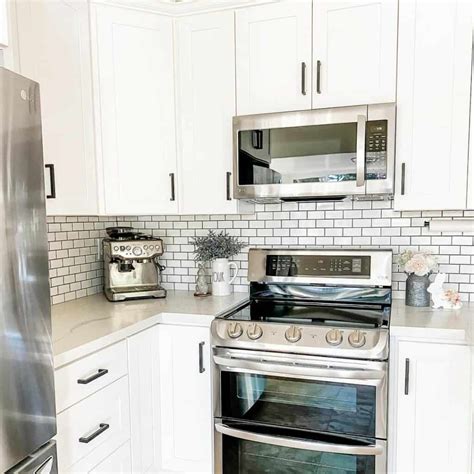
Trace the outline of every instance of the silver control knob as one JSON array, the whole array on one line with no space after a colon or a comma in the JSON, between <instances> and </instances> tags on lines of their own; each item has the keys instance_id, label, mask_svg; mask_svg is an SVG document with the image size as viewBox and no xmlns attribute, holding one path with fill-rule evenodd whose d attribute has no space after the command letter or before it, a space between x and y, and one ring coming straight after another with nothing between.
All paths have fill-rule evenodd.
<instances>
[{"instance_id":1,"label":"silver control knob","mask_svg":"<svg viewBox=\"0 0 474 474\"><path fill-rule=\"evenodd\" d=\"M254 323L249 326L247 330L247 335L250 339L255 340L260 338L263 334L262 328L258 325Z\"/></svg>"},{"instance_id":2,"label":"silver control knob","mask_svg":"<svg viewBox=\"0 0 474 474\"><path fill-rule=\"evenodd\" d=\"M240 324L235 322L231 322L228 326L227 330L227 334L232 338L235 339L241 336L243 332L243 328Z\"/></svg>"},{"instance_id":3,"label":"silver control knob","mask_svg":"<svg viewBox=\"0 0 474 474\"><path fill-rule=\"evenodd\" d=\"M348 336L348 340L351 346L358 348L363 347L366 342L366 338L364 333L359 330L355 330Z\"/></svg>"},{"instance_id":4,"label":"silver control knob","mask_svg":"<svg viewBox=\"0 0 474 474\"><path fill-rule=\"evenodd\" d=\"M326 340L328 344L336 346L340 344L341 344L343 337L342 338L342 333L340 330L336 329L331 329L326 335Z\"/></svg>"},{"instance_id":5,"label":"silver control knob","mask_svg":"<svg viewBox=\"0 0 474 474\"><path fill-rule=\"evenodd\" d=\"M133 254L136 256L140 256L142 253L142 248L140 247L134 247L133 250Z\"/></svg>"},{"instance_id":6,"label":"silver control knob","mask_svg":"<svg viewBox=\"0 0 474 474\"><path fill-rule=\"evenodd\" d=\"M299 341L301 339L302 335L302 330L295 326L290 326L285 332L285 337L288 342L295 343Z\"/></svg>"}]
</instances>

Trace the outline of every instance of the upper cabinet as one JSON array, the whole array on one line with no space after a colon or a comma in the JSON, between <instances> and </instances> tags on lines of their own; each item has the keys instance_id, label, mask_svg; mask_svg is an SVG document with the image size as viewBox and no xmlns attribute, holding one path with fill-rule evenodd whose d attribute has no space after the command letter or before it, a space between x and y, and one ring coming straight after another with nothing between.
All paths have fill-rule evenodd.
<instances>
[{"instance_id":1,"label":"upper cabinet","mask_svg":"<svg viewBox=\"0 0 474 474\"><path fill-rule=\"evenodd\" d=\"M212 213L219 214L234 213L247 203L232 198L232 119L235 114L235 64L234 41L234 11L220 12L186 17L176 20L177 108L178 167L178 189L180 213L189 214Z\"/></svg>"},{"instance_id":2,"label":"upper cabinet","mask_svg":"<svg viewBox=\"0 0 474 474\"><path fill-rule=\"evenodd\" d=\"M252 7L236 11L236 49L237 115L300 110L311 108L311 76L312 0L301 0L299 1L287 1Z\"/></svg>"},{"instance_id":3,"label":"upper cabinet","mask_svg":"<svg viewBox=\"0 0 474 474\"><path fill-rule=\"evenodd\" d=\"M403 210L462 209L466 208L467 186L466 174L468 163L469 107L471 72L472 36L471 1L457 0L438 2L427 2L420 0L400 0L399 17L398 80L397 103L397 158L395 208Z\"/></svg>"},{"instance_id":4,"label":"upper cabinet","mask_svg":"<svg viewBox=\"0 0 474 474\"><path fill-rule=\"evenodd\" d=\"M151 13L99 5L93 5L93 22L96 26L93 44L96 62L97 102L96 115L98 126L97 146L98 158L101 163L104 192L104 208L107 214L147 214L176 213L178 209L175 190L176 181L175 122L172 19Z\"/></svg>"},{"instance_id":5,"label":"upper cabinet","mask_svg":"<svg viewBox=\"0 0 474 474\"><path fill-rule=\"evenodd\" d=\"M57 0L55 1L20 1L16 3L18 28L18 43L21 74L27 76L40 83L44 160L46 174L45 178L48 214L57 215L66 214L79 215L98 214L97 201L96 166L94 150L93 110L92 95L88 0Z\"/></svg>"},{"instance_id":6,"label":"upper cabinet","mask_svg":"<svg viewBox=\"0 0 474 474\"><path fill-rule=\"evenodd\" d=\"M237 115L241 115L380 103L394 102L396 93L397 27L397 0L310 1L302 0L297 2L287 1L246 8L236 12Z\"/></svg>"},{"instance_id":7,"label":"upper cabinet","mask_svg":"<svg viewBox=\"0 0 474 474\"><path fill-rule=\"evenodd\" d=\"M7 4L7 0L0 0L0 48L9 46L8 25Z\"/></svg>"},{"instance_id":8,"label":"upper cabinet","mask_svg":"<svg viewBox=\"0 0 474 474\"><path fill-rule=\"evenodd\" d=\"M391 102L395 102L396 96L397 15L397 0L319 0L314 2L313 11L313 108L345 106Z\"/></svg>"}]
</instances>

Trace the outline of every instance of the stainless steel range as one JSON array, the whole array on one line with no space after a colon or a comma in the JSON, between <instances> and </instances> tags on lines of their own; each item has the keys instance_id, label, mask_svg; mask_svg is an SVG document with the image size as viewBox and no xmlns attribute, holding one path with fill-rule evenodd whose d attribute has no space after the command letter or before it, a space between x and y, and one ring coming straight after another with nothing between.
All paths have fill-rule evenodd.
<instances>
[{"instance_id":1,"label":"stainless steel range","mask_svg":"<svg viewBox=\"0 0 474 474\"><path fill-rule=\"evenodd\" d=\"M384 250L320 250L250 249L249 256L250 301L244 306L214 321L211 328L215 371L215 472L227 474L248 473L322 473L333 472L356 473L386 473L387 393L392 252Z\"/></svg>"}]
</instances>

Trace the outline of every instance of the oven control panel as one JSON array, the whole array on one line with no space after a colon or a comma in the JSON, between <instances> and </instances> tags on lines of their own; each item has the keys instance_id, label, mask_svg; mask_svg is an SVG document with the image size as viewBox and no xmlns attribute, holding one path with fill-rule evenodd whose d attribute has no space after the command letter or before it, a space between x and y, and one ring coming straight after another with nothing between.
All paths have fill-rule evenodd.
<instances>
[{"instance_id":1,"label":"oven control panel","mask_svg":"<svg viewBox=\"0 0 474 474\"><path fill-rule=\"evenodd\" d=\"M257 323L250 321L230 321L223 319L216 319L212 324L211 329L214 345L224 347L234 347L247 349L284 351L314 355L361 358L366 359L385 359L388 354L388 328L370 328L318 326L287 324Z\"/></svg>"},{"instance_id":2,"label":"oven control panel","mask_svg":"<svg viewBox=\"0 0 474 474\"><path fill-rule=\"evenodd\" d=\"M337 277L366 278L370 278L371 261L371 257L362 255L352 256L322 255L268 255L266 262L266 276L272 276L287 277L310 276L337 278Z\"/></svg>"}]
</instances>

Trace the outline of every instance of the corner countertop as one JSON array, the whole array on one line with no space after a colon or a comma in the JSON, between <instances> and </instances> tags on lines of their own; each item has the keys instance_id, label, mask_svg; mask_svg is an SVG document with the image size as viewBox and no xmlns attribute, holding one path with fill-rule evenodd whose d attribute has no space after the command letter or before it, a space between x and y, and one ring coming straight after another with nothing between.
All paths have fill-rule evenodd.
<instances>
[{"instance_id":1,"label":"corner countertop","mask_svg":"<svg viewBox=\"0 0 474 474\"><path fill-rule=\"evenodd\" d=\"M150 299L111 303L101 294L91 296L52 306L52 338L55 369L86 355L150 327L158 323L169 324L203 326L209 326L214 318L243 304L248 298L248 293L236 293L223 297L212 297L200 298L194 297L192 292L184 291L168 291L166 299Z\"/></svg>"},{"instance_id":2,"label":"corner countertop","mask_svg":"<svg viewBox=\"0 0 474 474\"><path fill-rule=\"evenodd\" d=\"M434 309L430 307L419 308L406 306L404 300L393 300L390 327L390 335L393 337L405 338L404 337L430 340L444 342L463 344L474 344L473 326L474 318L474 304L464 302L462 308L457 310L439 309Z\"/></svg>"}]
</instances>

